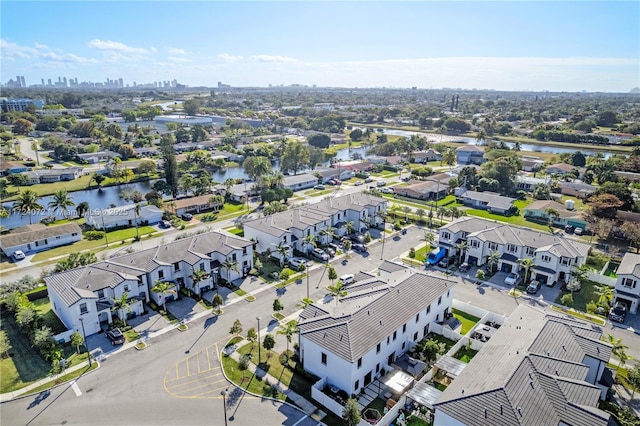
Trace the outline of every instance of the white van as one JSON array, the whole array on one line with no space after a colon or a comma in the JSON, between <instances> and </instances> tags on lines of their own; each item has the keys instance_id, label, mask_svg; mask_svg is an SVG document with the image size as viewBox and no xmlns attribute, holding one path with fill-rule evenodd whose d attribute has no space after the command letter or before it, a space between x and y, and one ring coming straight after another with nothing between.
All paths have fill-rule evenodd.
<instances>
[{"instance_id":1,"label":"white van","mask_svg":"<svg viewBox=\"0 0 640 426\"><path fill-rule=\"evenodd\" d=\"M340 279L343 285L348 285L354 283L354 274L346 274L340 277Z\"/></svg>"}]
</instances>

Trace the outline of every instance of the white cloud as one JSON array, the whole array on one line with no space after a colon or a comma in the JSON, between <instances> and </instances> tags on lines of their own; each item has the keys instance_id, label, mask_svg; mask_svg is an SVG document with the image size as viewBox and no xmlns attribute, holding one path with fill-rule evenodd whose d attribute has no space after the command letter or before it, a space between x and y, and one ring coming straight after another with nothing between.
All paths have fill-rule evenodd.
<instances>
[{"instance_id":1,"label":"white cloud","mask_svg":"<svg viewBox=\"0 0 640 426\"><path fill-rule=\"evenodd\" d=\"M245 59L241 56L239 56L231 55L227 53L221 53L223 54L219 54L218 57L219 58L226 62L234 62L239 61Z\"/></svg>"},{"instance_id":2,"label":"white cloud","mask_svg":"<svg viewBox=\"0 0 640 426\"><path fill-rule=\"evenodd\" d=\"M76 55L68 53L62 55L52 52L48 52L39 56L43 59L51 61L69 63L77 63L81 64L98 63L95 59L86 58Z\"/></svg>"},{"instance_id":3,"label":"white cloud","mask_svg":"<svg viewBox=\"0 0 640 426\"><path fill-rule=\"evenodd\" d=\"M189 59L180 57L170 56L167 59L170 61L184 63L188 63L193 62Z\"/></svg>"},{"instance_id":4,"label":"white cloud","mask_svg":"<svg viewBox=\"0 0 640 426\"><path fill-rule=\"evenodd\" d=\"M173 55L187 55L187 53L184 49L176 48L169 48L167 52Z\"/></svg>"},{"instance_id":5,"label":"white cloud","mask_svg":"<svg viewBox=\"0 0 640 426\"><path fill-rule=\"evenodd\" d=\"M0 48L3 57L15 57L28 59L38 55L39 51L37 47L23 46L13 43L9 42L4 39L0 39Z\"/></svg>"},{"instance_id":6,"label":"white cloud","mask_svg":"<svg viewBox=\"0 0 640 426\"><path fill-rule=\"evenodd\" d=\"M93 39L88 43L89 47L105 51L114 51L127 53L132 54L145 54L149 53L149 50L142 48L125 45L124 43L108 40Z\"/></svg>"},{"instance_id":7,"label":"white cloud","mask_svg":"<svg viewBox=\"0 0 640 426\"><path fill-rule=\"evenodd\" d=\"M49 46L36 42L34 42L34 45L36 49L45 50L50 50Z\"/></svg>"},{"instance_id":8,"label":"white cloud","mask_svg":"<svg viewBox=\"0 0 640 426\"><path fill-rule=\"evenodd\" d=\"M252 60L259 62L298 62L297 60L289 57L284 56L264 55L256 55L251 57Z\"/></svg>"}]
</instances>

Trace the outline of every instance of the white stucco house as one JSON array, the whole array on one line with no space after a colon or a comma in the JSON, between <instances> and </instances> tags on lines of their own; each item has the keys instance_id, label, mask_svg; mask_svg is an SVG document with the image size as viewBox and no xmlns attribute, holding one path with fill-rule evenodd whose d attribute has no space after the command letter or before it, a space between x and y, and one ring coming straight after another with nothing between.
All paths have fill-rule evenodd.
<instances>
[{"instance_id":1,"label":"white stucco house","mask_svg":"<svg viewBox=\"0 0 640 426\"><path fill-rule=\"evenodd\" d=\"M404 268L382 277L371 277L349 286L347 295L337 301L329 300L324 304L311 304L300 313L299 328L300 357L306 370L322 378L326 378L327 384L344 391L349 395L357 394L376 378L391 370L394 360L409 350L417 342L429 333L430 324L443 320L451 308L455 281L409 268Z\"/></svg>"},{"instance_id":2,"label":"white stucco house","mask_svg":"<svg viewBox=\"0 0 640 426\"><path fill-rule=\"evenodd\" d=\"M337 236L344 236L347 232L347 224L353 222L354 230L361 231L382 223L383 219L378 215L386 211L387 201L383 198L358 192L344 196L326 199L318 203L296 208L244 223L244 237L256 242L256 248L261 254L270 249L277 258L280 253L274 252L277 245L290 247L289 257L293 249L305 251L305 237L309 235L315 235L318 243L324 244L329 243L331 237L325 234L325 230L332 229Z\"/></svg>"},{"instance_id":3,"label":"white stucco house","mask_svg":"<svg viewBox=\"0 0 640 426\"><path fill-rule=\"evenodd\" d=\"M221 278L230 281L246 276L253 265L253 243L246 239L220 230L201 234L149 249L112 258L102 262L49 276L45 280L49 288L49 296L54 312L69 329L75 329L81 318L87 318L84 323L87 335L95 333L112 321L112 298L119 298L126 292L132 303L131 312L136 315L143 312L142 302L147 302L151 299L162 305L160 294L150 295L157 281L168 282L174 285L176 293L169 293L163 296L168 303L176 297L178 289L185 288L198 295L212 288ZM194 280L194 275L202 275L202 280L198 282Z\"/></svg>"},{"instance_id":4,"label":"white stucco house","mask_svg":"<svg viewBox=\"0 0 640 426\"><path fill-rule=\"evenodd\" d=\"M163 211L152 205L140 206L139 214L136 211L136 205L132 204L123 206L98 210L89 210L84 214L86 224L100 230L107 230L119 227L135 226L137 222L138 226L146 225L151 225L159 223L162 219L163 215Z\"/></svg>"},{"instance_id":5,"label":"white stucco house","mask_svg":"<svg viewBox=\"0 0 640 426\"><path fill-rule=\"evenodd\" d=\"M305 189L312 188L318 183L318 177L312 174L305 173L301 174L292 176L285 176L283 184L284 188L288 188L295 192L301 190Z\"/></svg>"},{"instance_id":6,"label":"white stucco house","mask_svg":"<svg viewBox=\"0 0 640 426\"><path fill-rule=\"evenodd\" d=\"M26 253L44 251L56 247L76 242L82 240L82 230L76 222L70 222L65 224L54 226L47 226L41 223L14 228L10 233L4 235L0 235L0 249L4 252L6 256L11 257L18 249Z\"/></svg>"},{"instance_id":7,"label":"white stucco house","mask_svg":"<svg viewBox=\"0 0 640 426\"><path fill-rule=\"evenodd\" d=\"M454 255L458 257L461 243L466 241L466 250L464 254L464 260L470 264L480 266L485 264L490 254L497 251L500 255L498 270L505 272L522 271L518 259L531 258L534 264L530 272L530 277L539 281L543 284L552 285L559 281L568 281L572 268L578 267L585 263L591 245L573 239L565 238L563 234L556 234L524 227L513 226L505 223L468 216L460 218L444 226L439 229L439 246L445 248L448 256Z\"/></svg>"},{"instance_id":8,"label":"white stucco house","mask_svg":"<svg viewBox=\"0 0 640 426\"><path fill-rule=\"evenodd\" d=\"M625 253L620 265L616 271L617 279L614 294L613 303L621 303L626 306L628 312L632 314L637 314L640 301L640 254L630 253Z\"/></svg>"},{"instance_id":9,"label":"white stucco house","mask_svg":"<svg viewBox=\"0 0 640 426\"><path fill-rule=\"evenodd\" d=\"M438 398L433 405L435 410L434 425L441 426L550 425L599 426L609 425L610 415L598 408L598 403L604 399L613 381L611 372L605 367L611 355L611 346L601 340L603 329L577 319L548 313L538 308L525 304L520 304L500 328Z\"/></svg>"}]
</instances>

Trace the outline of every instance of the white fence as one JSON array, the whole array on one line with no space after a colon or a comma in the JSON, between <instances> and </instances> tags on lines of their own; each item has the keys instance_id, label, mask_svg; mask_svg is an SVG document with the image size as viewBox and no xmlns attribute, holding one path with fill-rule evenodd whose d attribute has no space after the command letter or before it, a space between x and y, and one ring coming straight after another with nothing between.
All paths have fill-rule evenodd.
<instances>
[{"instance_id":1,"label":"white fence","mask_svg":"<svg viewBox=\"0 0 640 426\"><path fill-rule=\"evenodd\" d=\"M76 330L67 330L67 331L54 335L54 340L57 342L62 342L67 343L70 341L70 337L74 332Z\"/></svg>"},{"instance_id":2,"label":"white fence","mask_svg":"<svg viewBox=\"0 0 640 426\"><path fill-rule=\"evenodd\" d=\"M614 288L616 285L617 279L601 274L591 271L587 271L586 275L589 280L605 285L609 287Z\"/></svg>"},{"instance_id":3,"label":"white fence","mask_svg":"<svg viewBox=\"0 0 640 426\"><path fill-rule=\"evenodd\" d=\"M340 417L342 417L343 406L323 392L322 389L324 389L326 382L327 378L322 378L315 383L312 387L311 391L311 395L313 399L321 404L332 412Z\"/></svg>"}]
</instances>

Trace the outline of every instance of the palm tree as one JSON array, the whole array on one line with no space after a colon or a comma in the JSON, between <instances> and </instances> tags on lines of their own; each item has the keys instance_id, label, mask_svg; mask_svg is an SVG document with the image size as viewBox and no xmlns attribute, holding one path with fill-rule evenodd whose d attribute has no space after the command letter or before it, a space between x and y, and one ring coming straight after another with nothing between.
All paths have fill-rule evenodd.
<instances>
[{"instance_id":1,"label":"palm tree","mask_svg":"<svg viewBox=\"0 0 640 426\"><path fill-rule=\"evenodd\" d=\"M552 208L549 208L545 210L545 212L549 218L548 223L549 228L552 229L553 223L558 220L559 216L560 218L559 212Z\"/></svg>"},{"instance_id":2,"label":"palm tree","mask_svg":"<svg viewBox=\"0 0 640 426\"><path fill-rule=\"evenodd\" d=\"M131 304L128 297L128 293L124 292L119 298L112 298L111 300L114 305L112 309L118 312L118 316L122 319L124 325L126 326L126 314L120 317L122 311L130 312L131 310L130 306Z\"/></svg>"},{"instance_id":3,"label":"palm tree","mask_svg":"<svg viewBox=\"0 0 640 426\"><path fill-rule=\"evenodd\" d=\"M612 299L613 299L614 293L613 289L605 285L601 286L596 286L596 293L599 297L598 304L603 305L609 307Z\"/></svg>"},{"instance_id":4,"label":"palm tree","mask_svg":"<svg viewBox=\"0 0 640 426\"><path fill-rule=\"evenodd\" d=\"M622 338L617 338L611 334L607 334L607 343L611 344L612 348L611 352L615 357L619 359L620 363L620 367L623 367L630 358L630 356L626 353L626 349L628 349L628 346L622 344Z\"/></svg>"},{"instance_id":5,"label":"palm tree","mask_svg":"<svg viewBox=\"0 0 640 426\"><path fill-rule=\"evenodd\" d=\"M464 258L465 254L468 249L468 245L467 241L461 241L460 243L456 245L456 247L459 253L459 256L458 263L461 264Z\"/></svg>"},{"instance_id":6,"label":"palm tree","mask_svg":"<svg viewBox=\"0 0 640 426\"><path fill-rule=\"evenodd\" d=\"M447 214L448 216L448 209L445 207L439 207L437 211L437 217L439 218L441 225L443 220L443 219Z\"/></svg>"},{"instance_id":7,"label":"palm tree","mask_svg":"<svg viewBox=\"0 0 640 426\"><path fill-rule=\"evenodd\" d=\"M309 250L309 246L311 246L314 248L317 246L316 241L317 239L315 235L310 233L303 240L305 244L305 253L308 254Z\"/></svg>"},{"instance_id":8,"label":"palm tree","mask_svg":"<svg viewBox=\"0 0 640 426\"><path fill-rule=\"evenodd\" d=\"M334 228L329 226L324 227L319 233L321 237L325 237L327 239L326 243L330 243L337 235ZM325 239L321 238L321 241Z\"/></svg>"},{"instance_id":9,"label":"palm tree","mask_svg":"<svg viewBox=\"0 0 640 426\"><path fill-rule=\"evenodd\" d=\"M141 209L141 207L140 203L136 203L134 207L135 220L136 234L136 241L140 241L139 232L139 221L138 221Z\"/></svg>"},{"instance_id":10,"label":"palm tree","mask_svg":"<svg viewBox=\"0 0 640 426\"><path fill-rule=\"evenodd\" d=\"M210 277L209 272L208 274L205 270L199 269L193 269L190 278L192 279L193 285L194 290L200 282L204 281ZM199 290L197 293L200 294Z\"/></svg>"},{"instance_id":11,"label":"palm tree","mask_svg":"<svg viewBox=\"0 0 640 426\"><path fill-rule=\"evenodd\" d=\"M151 291L162 294L162 301L163 309L166 313L166 299L165 295L170 293L176 294L176 291L174 289L174 285L170 283L160 280L155 280L155 286L151 288Z\"/></svg>"},{"instance_id":12,"label":"palm tree","mask_svg":"<svg viewBox=\"0 0 640 426\"><path fill-rule=\"evenodd\" d=\"M94 173L91 179L96 182L97 186L97 189L101 190L101 184L106 180L106 176L102 175L104 174Z\"/></svg>"},{"instance_id":13,"label":"palm tree","mask_svg":"<svg viewBox=\"0 0 640 426\"><path fill-rule=\"evenodd\" d=\"M226 278L227 282L229 283L231 282L230 277L230 273L231 271L240 272L239 267L239 263L233 259L225 258L225 260L221 265L222 268L227 271Z\"/></svg>"},{"instance_id":14,"label":"palm tree","mask_svg":"<svg viewBox=\"0 0 640 426\"><path fill-rule=\"evenodd\" d=\"M408 223L408 216L412 211L412 209L408 206L404 206L402 209L405 214L405 223Z\"/></svg>"},{"instance_id":15,"label":"palm tree","mask_svg":"<svg viewBox=\"0 0 640 426\"><path fill-rule=\"evenodd\" d=\"M275 171L271 177L270 183L272 188L279 188L283 186L285 177L283 173L279 171Z\"/></svg>"},{"instance_id":16,"label":"palm tree","mask_svg":"<svg viewBox=\"0 0 640 426\"><path fill-rule=\"evenodd\" d=\"M454 166L456 162L456 153L457 152L452 149L447 149L443 155L443 162L447 165L453 168L453 164Z\"/></svg>"},{"instance_id":17,"label":"palm tree","mask_svg":"<svg viewBox=\"0 0 640 426\"><path fill-rule=\"evenodd\" d=\"M460 210L456 207L451 207L449 210L449 214L451 215L453 221L456 218L460 217Z\"/></svg>"},{"instance_id":18,"label":"palm tree","mask_svg":"<svg viewBox=\"0 0 640 426\"><path fill-rule=\"evenodd\" d=\"M354 233L355 231L355 225L353 221L347 221L344 226L346 227L347 233L349 235Z\"/></svg>"},{"instance_id":19,"label":"palm tree","mask_svg":"<svg viewBox=\"0 0 640 426\"><path fill-rule=\"evenodd\" d=\"M492 251L487 258L486 265L487 263L487 269L491 272L493 272L497 266L501 256L500 252L496 251Z\"/></svg>"},{"instance_id":20,"label":"palm tree","mask_svg":"<svg viewBox=\"0 0 640 426\"><path fill-rule=\"evenodd\" d=\"M235 183L234 179L230 178L227 178L224 183L225 191L226 189L226 194L227 198L229 198L231 190Z\"/></svg>"},{"instance_id":21,"label":"palm tree","mask_svg":"<svg viewBox=\"0 0 640 426\"><path fill-rule=\"evenodd\" d=\"M75 206L75 202L71 198L66 190L62 189L54 193L52 201L48 203L48 206L54 210L54 211L61 210L65 213L67 212L67 207Z\"/></svg>"},{"instance_id":22,"label":"palm tree","mask_svg":"<svg viewBox=\"0 0 640 426\"><path fill-rule=\"evenodd\" d=\"M281 242L277 244L271 243L275 245L275 249L280 255L280 267L283 267L288 257L288 252L289 254L290 247L283 242Z\"/></svg>"},{"instance_id":23,"label":"palm tree","mask_svg":"<svg viewBox=\"0 0 640 426\"><path fill-rule=\"evenodd\" d=\"M481 129L478 133L476 137L477 145L482 145L482 143L486 138L487 137L486 133L484 129Z\"/></svg>"},{"instance_id":24,"label":"palm tree","mask_svg":"<svg viewBox=\"0 0 640 426\"><path fill-rule=\"evenodd\" d=\"M29 221L32 225L32 214L34 211L43 209L43 206L38 203L39 196L35 191L31 190L26 190L19 193L18 197L13 205L13 209L18 210L20 213L21 217L25 215L29 215Z\"/></svg>"},{"instance_id":25,"label":"palm tree","mask_svg":"<svg viewBox=\"0 0 640 426\"><path fill-rule=\"evenodd\" d=\"M328 286L327 289L329 290L329 294L334 297L335 297L336 301L336 307L338 304L339 298L347 295L347 291L343 289L343 285L340 281L334 285Z\"/></svg>"},{"instance_id":26,"label":"palm tree","mask_svg":"<svg viewBox=\"0 0 640 426\"><path fill-rule=\"evenodd\" d=\"M296 322L288 322L285 324L280 326L278 330L277 329L277 334L286 336L287 345L286 348L287 360L288 358L289 344L291 343L293 335L298 332L298 328Z\"/></svg>"},{"instance_id":27,"label":"palm tree","mask_svg":"<svg viewBox=\"0 0 640 426\"><path fill-rule=\"evenodd\" d=\"M524 280L525 285L529 281L527 281L530 269L534 266L535 266L535 260L530 258L521 258L523 259L518 259L518 263L525 271Z\"/></svg>"},{"instance_id":28,"label":"palm tree","mask_svg":"<svg viewBox=\"0 0 640 426\"><path fill-rule=\"evenodd\" d=\"M424 231L424 234L422 238L421 237L421 241L425 242L429 247L430 248L435 240L435 236L432 232Z\"/></svg>"}]
</instances>

